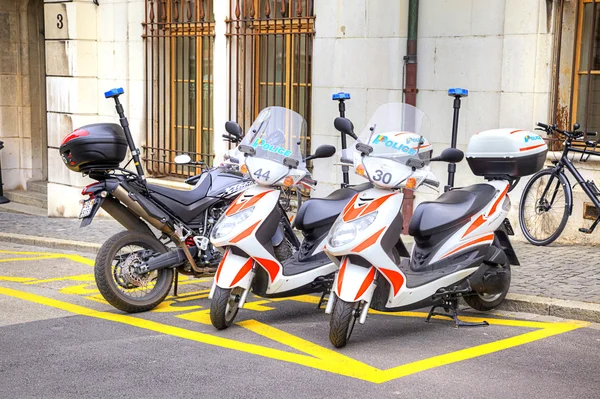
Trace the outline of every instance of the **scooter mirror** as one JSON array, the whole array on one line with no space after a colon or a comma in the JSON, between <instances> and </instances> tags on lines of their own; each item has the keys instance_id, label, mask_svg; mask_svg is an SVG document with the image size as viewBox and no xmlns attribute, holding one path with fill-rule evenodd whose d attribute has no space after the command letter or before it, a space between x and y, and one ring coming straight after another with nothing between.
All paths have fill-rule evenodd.
<instances>
[{"instance_id":1,"label":"scooter mirror","mask_svg":"<svg viewBox=\"0 0 600 399\"><path fill-rule=\"evenodd\" d=\"M314 159L322 158L326 158L330 157L334 155L336 151L335 147L331 145L322 145L318 147L313 155L310 155L305 158L305 161L308 161Z\"/></svg>"},{"instance_id":2,"label":"scooter mirror","mask_svg":"<svg viewBox=\"0 0 600 399\"><path fill-rule=\"evenodd\" d=\"M241 126L237 123L233 121L229 121L225 123L225 128L227 132L241 139L242 137L242 130Z\"/></svg>"},{"instance_id":3,"label":"scooter mirror","mask_svg":"<svg viewBox=\"0 0 600 399\"><path fill-rule=\"evenodd\" d=\"M464 157L464 153L460 150L455 148L448 148L444 150L443 150L439 158L441 161L446 162L453 163L457 163L462 161Z\"/></svg>"},{"instance_id":4,"label":"scooter mirror","mask_svg":"<svg viewBox=\"0 0 600 399\"><path fill-rule=\"evenodd\" d=\"M328 158L332 156L336 153L336 149L334 146L330 145L322 145L318 147L313 155L313 159L320 158Z\"/></svg>"},{"instance_id":5,"label":"scooter mirror","mask_svg":"<svg viewBox=\"0 0 600 399\"><path fill-rule=\"evenodd\" d=\"M334 121L334 125L335 129L354 138L356 138L355 134L354 133L354 127L352 123L349 119L341 117L337 117Z\"/></svg>"},{"instance_id":6,"label":"scooter mirror","mask_svg":"<svg viewBox=\"0 0 600 399\"><path fill-rule=\"evenodd\" d=\"M189 155L185 154L180 154L182 155L179 155L174 158L174 162L181 165L188 164L191 162L191 158Z\"/></svg>"}]
</instances>

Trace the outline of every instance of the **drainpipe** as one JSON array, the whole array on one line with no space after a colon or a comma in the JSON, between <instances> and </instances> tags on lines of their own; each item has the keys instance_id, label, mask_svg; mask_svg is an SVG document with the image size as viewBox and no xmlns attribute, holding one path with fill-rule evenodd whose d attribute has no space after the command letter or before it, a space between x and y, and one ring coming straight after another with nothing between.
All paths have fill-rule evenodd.
<instances>
[{"instance_id":1,"label":"drainpipe","mask_svg":"<svg viewBox=\"0 0 600 399\"><path fill-rule=\"evenodd\" d=\"M403 59L405 66L405 75L404 102L411 105L416 106L416 96L418 91L417 86L417 42L418 16L419 0L409 0L408 13L408 25L407 48L406 56ZM406 189L404 189L404 200L402 208L402 212L404 221L403 230L404 235L408 233L408 225L413 214L414 191Z\"/></svg>"}]
</instances>

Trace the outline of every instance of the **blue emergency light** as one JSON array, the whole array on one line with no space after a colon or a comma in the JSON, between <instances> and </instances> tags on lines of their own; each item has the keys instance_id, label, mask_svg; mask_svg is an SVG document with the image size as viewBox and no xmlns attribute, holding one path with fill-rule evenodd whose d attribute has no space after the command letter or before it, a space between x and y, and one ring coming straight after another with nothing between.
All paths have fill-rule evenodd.
<instances>
[{"instance_id":1,"label":"blue emergency light","mask_svg":"<svg viewBox=\"0 0 600 399\"><path fill-rule=\"evenodd\" d=\"M450 88L448 91L448 96L455 96L464 97L468 96L468 91L467 89L457 88Z\"/></svg>"},{"instance_id":2,"label":"blue emergency light","mask_svg":"<svg viewBox=\"0 0 600 399\"><path fill-rule=\"evenodd\" d=\"M109 98L114 97L120 95L124 93L124 89L122 88L115 88L111 90L104 93L105 97L105 98Z\"/></svg>"},{"instance_id":3,"label":"blue emergency light","mask_svg":"<svg viewBox=\"0 0 600 399\"><path fill-rule=\"evenodd\" d=\"M350 93L340 92L332 95L332 100L348 100L352 97L350 97Z\"/></svg>"}]
</instances>

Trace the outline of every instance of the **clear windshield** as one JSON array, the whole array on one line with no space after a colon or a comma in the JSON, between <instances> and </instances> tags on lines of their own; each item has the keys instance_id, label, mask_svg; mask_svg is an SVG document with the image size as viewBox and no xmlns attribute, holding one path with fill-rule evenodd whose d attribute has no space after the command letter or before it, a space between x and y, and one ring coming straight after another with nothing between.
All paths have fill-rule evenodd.
<instances>
[{"instance_id":1,"label":"clear windshield","mask_svg":"<svg viewBox=\"0 0 600 399\"><path fill-rule=\"evenodd\" d=\"M283 164L286 158L298 161L298 168L304 168L303 155L304 142L307 134L307 125L305 120L297 113L291 110L281 107L269 107L262 110L246 134L241 144L251 146L255 149L256 153L253 157L271 160Z\"/></svg>"},{"instance_id":2,"label":"clear windshield","mask_svg":"<svg viewBox=\"0 0 600 399\"><path fill-rule=\"evenodd\" d=\"M369 156L398 160L408 157L413 157L420 153L431 150L429 143L421 137L429 127L429 120L425 113L413 106L403 103L388 103L379 107L359 136L359 141L372 147L373 151Z\"/></svg>"}]
</instances>

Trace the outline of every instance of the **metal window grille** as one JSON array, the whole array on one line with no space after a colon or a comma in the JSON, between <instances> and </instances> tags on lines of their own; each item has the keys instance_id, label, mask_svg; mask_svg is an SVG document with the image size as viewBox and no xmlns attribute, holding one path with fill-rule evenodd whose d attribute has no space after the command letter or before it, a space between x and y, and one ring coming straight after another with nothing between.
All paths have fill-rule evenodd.
<instances>
[{"instance_id":1,"label":"metal window grille","mask_svg":"<svg viewBox=\"0 0 600 399\"><path fill-rule=\"evenodd\" d=\"M195 161L203 161L210 165L214 157L213 144L213 118L212 114L213 90L213 57L214 31L213 0L146 0L144 31L146 59L147 102L146 106L148 125L143 157L147 171L154 176L184 176L199 173L199 168L174 164L174 156L187 152Z\"/></svg>"},{"instance_id":2,"label":"metal window grille","mask_svg":"<svg viewBox=\"0 0 600 399\"><path fill-rule=\"evenodd\" d=\"M580 0L577 39L575 75L575 92L573 98L573 121L579 123L584 131L600 131L600 113L599 109L600 101L600 0Z\"/></svg>"},{"instance_id":3,"label":"metal window grille","mask_svg":"<svg viewBox=\"0 0 600 399\"><path fill-rule=\"evenodd\" d=\"M237 121L245 129L249 128L253 120L263 108L270 106L281 106L294 110L306 119L309 133L311 124L312 58L315 18L313 0L230 0L230 18L227 22L227 34L229 45L228 61L229 65L230 118ZM303 139L305 154L310 147L310 136Z\"/></svg>"}]
</instances>

